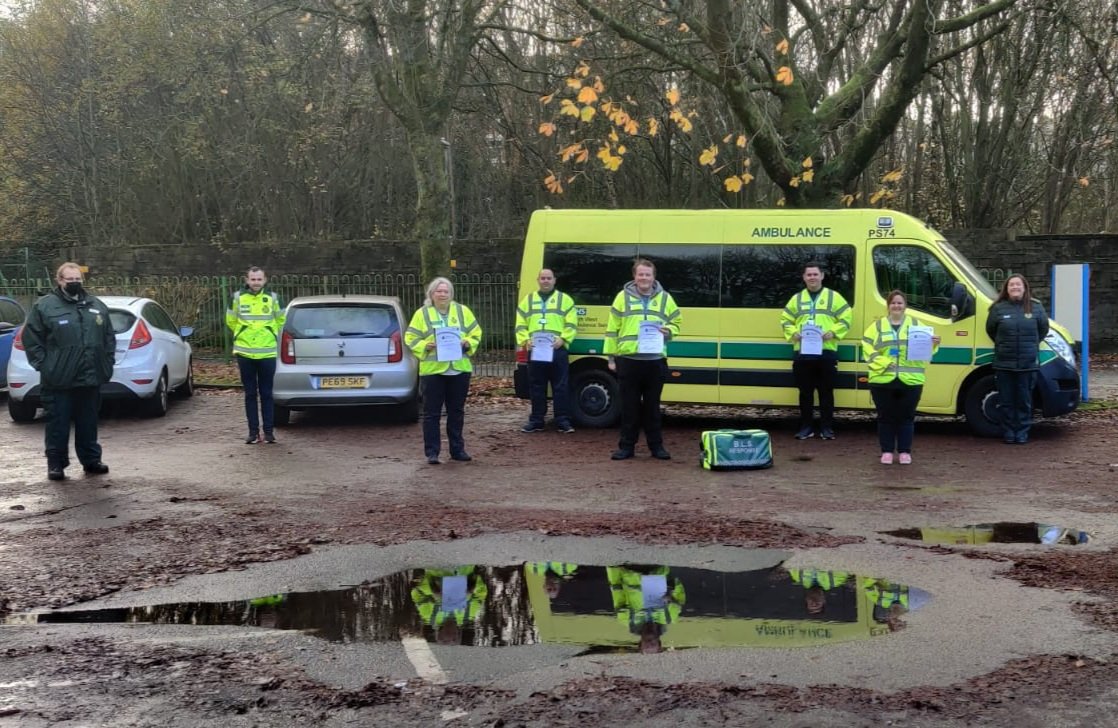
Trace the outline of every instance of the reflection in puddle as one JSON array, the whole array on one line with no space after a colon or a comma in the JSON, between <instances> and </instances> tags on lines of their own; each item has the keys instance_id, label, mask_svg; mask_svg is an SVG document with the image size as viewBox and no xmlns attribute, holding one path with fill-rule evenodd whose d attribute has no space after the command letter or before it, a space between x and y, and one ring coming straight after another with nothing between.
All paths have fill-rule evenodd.
<instances>
[{"instance_id":1,"label":"reflection in puddle","mask_svg":"<svg viewBox=\"0 0 1118 728\"><path fill-rule=\"evenodd\" d=\"M958 527L939 527L909 528L880 532L885 535L943 544L1025 543L1036 544L1054 544L1075 545L1089 543L1090 537L1086 531L1037 522L999 522L997 523Z\"/></svg>"},{"instance_id":2,"label":"reflection in puddle","mask_svg":"<svg viewBox=\"0 0 1118 728\"><path fill-rule=\"evenodd\" d=\"M170 604L130 608L14 615L6 623L111 622L212 625L242 625L303 631L334 642L384 642L419 636L437 644L497 647L546 643L585 645L589 652L638 650L645 652L709 646L792 647L835 643L885 634L903 628L902 615L930 601L926 592L890 581L838 571L774 567L740 573L658 565L586 566L560 562L544 562L513 566L469 566L407 570L350 589L282 594L235 602Z\"/></svg>"}]
</instances>

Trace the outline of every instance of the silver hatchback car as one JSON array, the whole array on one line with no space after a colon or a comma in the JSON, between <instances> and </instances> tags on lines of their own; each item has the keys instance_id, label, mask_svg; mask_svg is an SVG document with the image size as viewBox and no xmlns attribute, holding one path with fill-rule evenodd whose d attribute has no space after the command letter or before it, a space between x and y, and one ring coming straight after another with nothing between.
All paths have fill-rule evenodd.
<instances>
[{"instance_id":1,"label":"silver hatchback car","mask_svg":"<svg viewBox=\"0 0 1118 728\"><path fill-rule=\"evenodd\" d=\"M292 411L324 407L390 405L401 420L412 422L418 420L418 363L403 343L402 334L408 322L396 297L364 295L328 295L297 298L288 303L274 382L275 425L289 424Z\"/></svg>"}]
</instances>

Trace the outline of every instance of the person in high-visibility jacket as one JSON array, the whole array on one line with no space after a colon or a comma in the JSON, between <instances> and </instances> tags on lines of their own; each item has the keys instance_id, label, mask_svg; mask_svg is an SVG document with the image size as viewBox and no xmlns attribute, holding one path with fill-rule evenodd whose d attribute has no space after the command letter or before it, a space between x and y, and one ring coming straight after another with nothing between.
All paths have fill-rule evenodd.
<instances>
[{"instance_id":1,"label":"person in high-visibility jacket","mask_svg":"<svg viewBox=\"0 0 1118 728\"><path fill-rule=\"evenodd\" d=\"M273 389L279 339L285 320L285 313L278 296L266 287L267 280L264 270L254 266L247 271L244 287L233 295L230 306L226 313L226 323L233 333L233 353L237 362L244 391L244 399L248 428L247 445L259 442L275 443Z\"/></svg>"},{"instance_id":2,"label":"person in high-visibility jacket","mask_svg":"<svg viewBox=\"0 0 1118 728\"><path fill-rule=\"evenodd\" d=\"M423 389L423 424L424 449L428 464L438 465L441 446L439 426L444 404L446 408L446 431L451 460L468 462L473 458L466 452L463 435L465 402L468 394L472 368L470 356L479 350L483 331L469 308L454 300L454 284L445 277L436 277L427 286L425 303L414 314L405 333L405 343L419 361L420 382ZM441 336L443 347L438 345Z\"/></svg>"},{"instance_id":3,"label":"person in high-visibility jacket","mask_svg":"<svg viewBox=\"0 0 1118 728\"><path fill-rule=\"evenodd\" d=\"M548 562L530 562L525 566L528 573L544 576L544 589L549 599L555 599L559 594L563 583L572 579L579 568L578 564L550 561Z\"/></svg>"},{"instance_id":4,"label":"person in high-visibility jacket","mask_svg":"<svg viewBox=\"0 0 1118 728\"><path fill-rule=\"evenodd\" d=\"M552 391L556 427L559 432L567 434L574 432L570 417L568 385L569 360L568 351L577 334L578 315L572 297L555 289L556 279L554 271L544 268L537 276L538 290L530 293L522 299L517 309L515 331L517 346L528 351L529 359L527 367L531 408L529 419L521 431L527 433L543 431L547 409L547 392L549 383ZM550 352L534 352L533 346L549 348Z\"/></svg>"},{"instance_id":5,"label":"person in high-visibility jacket","mask_svg":"<svg viewBox=\"0 0 1118 728\"><path fill-rule=\"evenodd\" d=\"M618 374L621 405L621 426L618 448L611 456L615 461L634 457L637 439L642 428L652 457L664 460L672 458L663 445L660 406L662 389L668 374L666 354L668 341L679 335L682 318L680 310L672 297L655 278L655 265L647 259L638 259L633 266L634 280L626 284L613 301L608 319L604 342L604 352L609 358L609 368Z\"/></svg>"},{"instance_id":6,"label":"person in high-visibility jacket","mask_svg":"<svg viewBox=\"0 0 1118 728\"><path fill-rule=\"evenodd\" d=\"M789 569L788 573L794 583L801 585L805 590L805 607L809 615L821 614L825 610L826 602L826 592L840 588L848 582L850 576L847 572L837 571L813 569Z\"/></svg>"},{"instance_id":7,"label":"person in high-visibility jacket","mask_svg":"<svg viewBox=\"0 0 1118 728\"><path fill-rule=\"evenodd\" d=\"M461 630L476 623L484 611L489 588L475 566L462 566L448 569L425 569L410 593L424 627L433 631L439 644L459 644ZM451 584L455 581L461 582L455 586Z\"/></svg>"},{"instance_id":8,"label":"person in high-visibility jacket","mask_svg":"<svg viewBox=\"0 0 1118 728\"><path fill-rule=\"evenodd\" d=\"M841 294L823 286L824 274L820 262L809 262L804 265L802 275L806 287L790 299L780 317L785 339L792 342L794 351L793 374L799 393L800 423L796 438L801 440L813 438L815 431L813 425L813 403L816 390L819 397L820 421L819 436L825 440L834 439L834 382L837 370L838 342L847 334L852 323L852 309ZM822 340L821 353L803 353L803 337L809 325L813 334L818 333Z\"/></svg>"},{"instance_id":9,"label":"person in high-visibility jacket","mask_svg":"<svg viewBox=\"0 0 1118 728\"><path fill-rule=\"evenodd\" d=\"M686 598L684 585L671 574L668 566L629 565L616 567L607 567L607 579L610 585L612 601L618 620L627 625L631 633L640 635L639 649L643 653L654 653L662 651L661 637L669 626L679 621Z\"/></svg>"},{"instance_id":10,"label":"person in high-visibility jacket","mask_svg":"<svg viewBox=\"0 0 1118 728\"><path fill-rule=\"evenodd\" d=\"M913 361L908 358L910 328L919 324L914 318L906 313L907 303L905 293L894 289L887 296L888 313L869 325L863 335L862 355L868 367L868 381L877 412L877 427L881 451L880 460L881 464L893 464L895 450L902 465L911 464L915 414L925 381L926 361ZM933 352L938 348L940 337L932 335Z\"/></svg>"}]
</instances>

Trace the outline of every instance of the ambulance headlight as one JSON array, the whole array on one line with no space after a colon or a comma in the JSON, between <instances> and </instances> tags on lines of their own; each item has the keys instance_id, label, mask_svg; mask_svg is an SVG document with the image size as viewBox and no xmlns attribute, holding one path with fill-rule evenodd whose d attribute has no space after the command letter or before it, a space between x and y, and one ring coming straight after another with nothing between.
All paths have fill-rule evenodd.
<instances>
[{"instance_id":1,"label":"ambulance headlight","mask_svg":"<svg viewBox=\"0 0 1118 728\"><path fill-rule=\"evenodd\" d=\"M1055 331L1050 331L1044 340L1052 351L1053 351L1068 363L1072 368L1076 367L1075 355L1071 345L1064 337Z\"/></svg>"}]
</instances>

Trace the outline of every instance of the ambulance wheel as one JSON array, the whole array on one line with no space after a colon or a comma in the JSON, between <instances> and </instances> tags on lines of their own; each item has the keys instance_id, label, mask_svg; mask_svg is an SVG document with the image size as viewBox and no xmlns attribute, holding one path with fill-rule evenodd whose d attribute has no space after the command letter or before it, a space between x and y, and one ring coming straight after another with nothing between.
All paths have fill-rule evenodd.
<instances>
[{"instance_id":1,"label":"ambulance wheel","mask_svg":"<svg viewBox=\"0 0 1118 728\"><path fill-rule=\"evenodd\" d=\"M572 410L572 417L577 425L589 428L602 428L614 426L620 420L620 407L619 386L616 376L607 370L595 368L584 370L574 375L570 387L570 398Z\"/></svg>"},{"instance_id":2,"label":"ambulance wheel","mask_svg":"<svg viewBox=\"0 0 1118 728\"><path fill-rule=\"evenodd\" d=\"M1002 430L998 410L999 399L994 375L988 374L976 380L971 386L966 395L964 403L964 412L968 425L975 434L984 437L996 437L1002 435Z\"/></svg>"}]
</instances>

